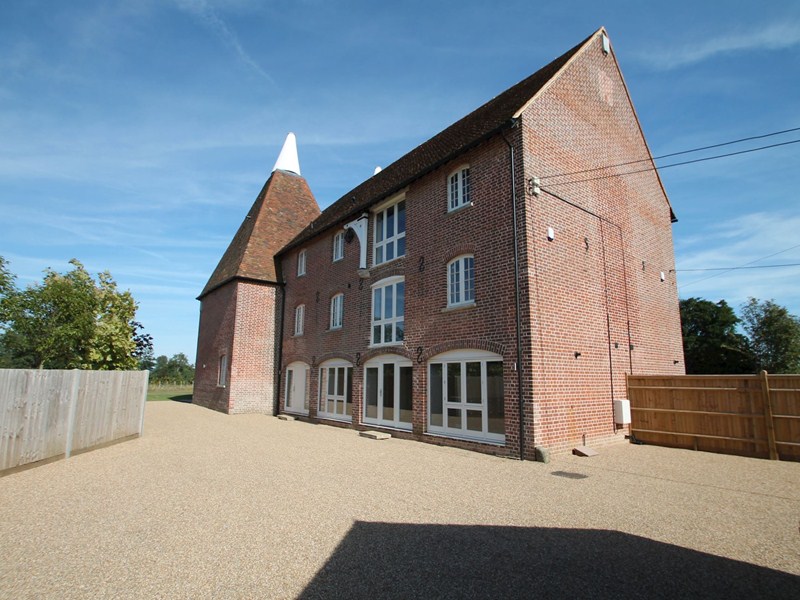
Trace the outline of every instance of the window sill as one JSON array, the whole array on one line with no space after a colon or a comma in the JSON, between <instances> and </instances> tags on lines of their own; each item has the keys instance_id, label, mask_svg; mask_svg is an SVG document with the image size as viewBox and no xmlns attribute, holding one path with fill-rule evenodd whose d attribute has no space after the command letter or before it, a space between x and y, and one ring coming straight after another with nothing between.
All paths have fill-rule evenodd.
<instances>
[{"instance_id":1,"label":"window sill","mask_svg":"<svg viewBox=\"0 0 800 600\"><path fill-rule=\"evenodd\" d=\"M445 214L452 214L457 213L466 208L474 206L474 202L470 201L459 206L451 209L449 207Z\"/></svg>"},{"instance_id":2,"label":"window sill","mask_svg":"<svg viewBox=\"0 0 800 600\"><path fill-rule=\"evenodd\" d=\"M341 326L339 327L329 328L325 330L325 333L329 333L333 332L342 331L343 329L343 327Z\"/></svg>"},{"instance_id":3,"label":"window sill","mask_svg":"<svg viewBox=\"0 0 800 600\"><path fill-rule=\"evenodd\" d=\"M352 416L331 415L328 413L323 413L317 412L317 418L321 420L325 420L339 422L348 423L352 423Z\"/></svg>"},{"instance_id":4,"label":"window sill","mask_svg":"<svg viewBox=\"0 0 800 600\"><path fill-rule=\"evenodd\" d=\"M383 421L376 419L365 417L362 421L362 425L366 425L377 428L395 431L402 431L407 432L413 430L413 425L410 423L404 424L400 423L396 424L389 424Z\"/></svg>"},{"instance_id":5,"label":"window sill","mask_svg":"<svg viewBox=\"0 0 800 600\"><path fill-rule=\"evenodd\" d=\"M373 260L372 268L380 268L386 265L388 265L397 261L405 258L407 256L405 255L401 255L403 256L398 256L392 259L379 263L375 263Z\"/></svg>"},{"instance_id":6,"label":"window sill","mask_svg":"<svg viewBox=\"0 0 800 600\"><path fill-rule=\"evenodd\" d=\"M434 431L429 428L425 433L425 435L442 438L454 439L463 441L479 443L496 446L505 446L505 436L502 436L502 439L496 438L489 439L478 435L472 435L454 432L451 433L439 430Z\"/></svg>"},{"instance_id":7,"label":"window sill","mask_svg":"<svg viewBox=\"0 0 800 600\"><path fill-rule=\"evenodd\" d=\"M397 342L386 343L378 344L370 343L368 347L371 348L379 348L396 347L403 346L404 342L405 341L399 341Z\"/></svg>"},{"instance_id":8,"label":"window sill","mask_svg":"<svg viewBox=\"0 0 800 600\"><path fill-rule=\"evenodd\" d=\"M464 310L471 309L477 307L476 302L472 302L455 305L449 306L442 308L440 312L444 313Z\"/></svg>"}]
</instances>

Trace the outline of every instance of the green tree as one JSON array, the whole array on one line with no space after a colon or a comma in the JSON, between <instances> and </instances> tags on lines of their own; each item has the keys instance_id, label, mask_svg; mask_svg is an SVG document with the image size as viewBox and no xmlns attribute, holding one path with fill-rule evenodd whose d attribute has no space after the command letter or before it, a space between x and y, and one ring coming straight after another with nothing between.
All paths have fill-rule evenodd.
<instances>
[{"instance_id":1,"label":"green tree","mask_svg":"<svg viewBox=\"0 0 800 600\"><path fill-rule=\"evenodd\" d=\"M0 316L3 325L0 334L0 362L2 366L22 368L49 368L132 369L137 367L134 320L137 305L129 291L120 292L109 272L100 273L97 283L77 259L71 260L72 269L64 275L47 268L42 282L21 290L17 289L4 260L0 259Z\"/></svg>"},{"instance_id":2,"label":"green tree","mask_svg":"<svg viewBox=\"0 0 800 600\"><path fill-rule=\"evenodd\" d=\"M727 374L750 373L754 371L754 363L747 339L735 330L740 321L730 306L723 300L717 303L699 298L691 298L680 301L685 365L687 374Z\"/></svg>"},{"instance_id":3,"label":"green tree","mask_svg":"<svg viewBox=\"0 0 800 600\"><path fill-rule=\"evenodd\" d=\"M155 367L156 363L153 346L153 339L151 335L144 332L144 328L142 324L136 321L132 321L134 332L134 339L136 347L134 352L134 356L138 362L138 368L141 370L151 370Z\"/></svg>"},{"instance_id":4,"label":"green tree","mask_svg":"<svg viewBox=\"0 0 800 600\"><path fill-rule=\"evenodd\" d=\"M772 300L760 301L751 297L741 310L743 327L748 336L758 370L765 370L771 373L800 373L800 319Z\"/></svg>"},{"instance_id":5,"label":"green tree","mask_svg":"<svg viewBox=\"0 0 800 600\"><path fill-rule=\"evenodd\" d=\"M165 355L158 356L155 362L155 366L151 372L150 381L157 383L186 384L190 384L194 381L195 367L190 364L186 355L181 352L168 359Z\"/></svg>"}]
</instances>

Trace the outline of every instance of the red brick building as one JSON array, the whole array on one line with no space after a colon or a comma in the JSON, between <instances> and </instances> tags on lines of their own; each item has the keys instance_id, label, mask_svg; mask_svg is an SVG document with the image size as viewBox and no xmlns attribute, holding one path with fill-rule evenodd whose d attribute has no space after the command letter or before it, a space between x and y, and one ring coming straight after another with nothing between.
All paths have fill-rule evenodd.
<instances>
[{"instance_id":1,"label":"red brick building","mask_svg":"<svg viewBox=\"0 0 800 600\"><path fill-rule=\"evenodd\" d=\"M320 214L297 165L294 175L277 167L203 292L194 402L227 412L284 412L327 423L390 431L393 435L532 459L537 448L558 452L581 444L597 445L622 439L628 429L614 417L614 403L625 398L625 373L682 374L683 359L671 229L674 219L605 30L601 29L559 58L458 121L343 196Z\"/></svg>"}]
</instances>

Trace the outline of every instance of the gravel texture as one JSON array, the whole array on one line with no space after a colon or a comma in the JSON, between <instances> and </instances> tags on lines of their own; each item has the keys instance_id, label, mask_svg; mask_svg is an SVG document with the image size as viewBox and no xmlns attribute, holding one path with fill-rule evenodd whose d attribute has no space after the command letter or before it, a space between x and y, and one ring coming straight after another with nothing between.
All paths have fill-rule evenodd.
<instances>
[{"instance_id":1,"label":"gravel texture","mask_svg":"<svg viewBox=\"0 0 800 600\"><path fill-rule=\"evenodd\" d=\"M522 462L403 440L368 440L351 430L255 415L226 416L187 403L148 403L143 437L0 478L0 598L395 598L632 597L800 598L800 464L719 455L646 446L621 445L603 448L595 458L556 457L548 464Z\"/></svg>"}]
</instances>

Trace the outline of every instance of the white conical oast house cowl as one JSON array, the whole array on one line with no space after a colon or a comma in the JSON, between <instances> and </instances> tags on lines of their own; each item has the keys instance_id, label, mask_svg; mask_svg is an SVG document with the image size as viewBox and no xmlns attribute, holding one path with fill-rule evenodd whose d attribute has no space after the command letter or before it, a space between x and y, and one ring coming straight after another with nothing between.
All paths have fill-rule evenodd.
<instances>
[{"instance_id":1,"label":"white conical oast house cowl","mask_svg":"<svg viewBox=\"0 0 800 600\"><path fill-rule=\"evenodd\" d=\"M288 171L301 176L295 133L290 132L287 136L277 160L272 171L279 170Z\"/></svg>"}]
</instances>

